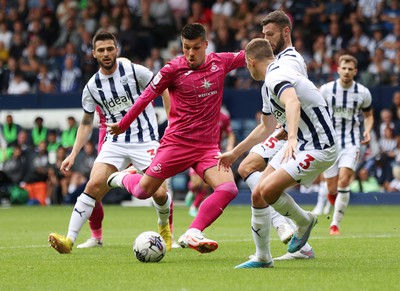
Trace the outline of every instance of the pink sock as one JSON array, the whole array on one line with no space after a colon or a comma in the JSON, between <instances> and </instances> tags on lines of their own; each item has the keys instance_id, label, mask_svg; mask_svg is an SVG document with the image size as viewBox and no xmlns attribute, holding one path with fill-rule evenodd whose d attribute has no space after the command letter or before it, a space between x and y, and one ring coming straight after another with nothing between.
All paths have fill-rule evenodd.
<instances>
[{"instance_id":1,"label":"pink sock","mask_svg":"<svg viewBox=\"0 0 400 291\"><path fill-rule=\"evenodd\" d=\"M96 203L92 213L89 219L89 224L92 238L101 239L102 237L102 221L104 217L104 211L102 203Z\"/></svg>"},{"instance_id":2,"label":"pink sock","mask_svg":"<svg viewBox=\"0 0 400 291\"><path fill-rule=\"evenodd\" d=\"M204 190L202 189L198 191L193 202L193 206L195 206L196 208L200 208L199 207L202 202L206 197L208 193Z\"/></svg>"},{"instance_id":3,"label":"pink sock","mask_svg":"<svg viewBox=\"0 0 400 291\"><path fill-rule=\"evenodd\" d=\"M151 197L151 195L149 196L141 186L139 182L142 177L142 175L138 174L130 174L126 176L122 179L122 183L125 189L135 197L139 199L146 199Z\"/></svg>"},{"instance_id":4,"label":"pink sock","mask_svg":"<svg viewBox=\"0 0 400 291\"><path fill-rule=\"evenodd\" d=\"M214 192L210 194L210 196L204 200L200 207L197 215L190 226L190 228L194 228L198 229L202 231L207 227L213 223L223 212L223 211L232 200L237 196L238 190L234 182L227 182L222 184L215 188Z\"/></svg>"}]
</instances>

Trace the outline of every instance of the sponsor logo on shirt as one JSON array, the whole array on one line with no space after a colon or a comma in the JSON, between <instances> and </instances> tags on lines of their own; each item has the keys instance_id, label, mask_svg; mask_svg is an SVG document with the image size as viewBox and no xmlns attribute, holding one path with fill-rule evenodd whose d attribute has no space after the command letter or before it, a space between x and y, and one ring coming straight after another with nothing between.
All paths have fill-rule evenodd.
<instances>
[{"instance_id":1,"label":"sponsor logo on shirt","mask_svg":"<svg viewBox=\"0 0 400 291\"><path fill-rule=\"evenodd\" d=\"M155 77L154 77L152 82L151 85L154 88L152 89L156 89L157 84L159 83L162 78L162 74L159 72L158 72Z\"/></svg>"}]
</instances>

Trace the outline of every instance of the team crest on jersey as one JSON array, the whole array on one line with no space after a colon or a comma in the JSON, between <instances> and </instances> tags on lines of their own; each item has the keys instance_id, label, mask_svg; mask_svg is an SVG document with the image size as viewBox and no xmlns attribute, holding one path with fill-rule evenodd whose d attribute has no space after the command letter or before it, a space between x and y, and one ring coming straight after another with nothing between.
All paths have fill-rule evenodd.
<instances>
[{"instance_id":1,"label":"team crest on jersey","mask_svg":"<svg viewBox=\"0 0 400 291\"><path fill-rule=\"evenodd\" d=\"M204 79L203 83L201 87L202 87L207 90L209 90L211 86L212 85L214 84L208 81L209 80Z\"/></svg>"},{"instance_id":2,"label":"team crest on jersey","mask_svg":"<svg viewBox=\"0 0 400 291\"><path fill-rule=\"evenodd\" d=\"M216 71L218 67L217 66L215 63L212 63L211 71Z\"/></svg>"},{"instance_id":3,"label":"team crest on jersey","mask_svg":"<svg viewBox=\"0 0 400 291\"><path fill-rule=\"evenodd\" d=\"M160 163L156 164L158 165L153 166L151 170L153 171L151 172L157 173L161 173L162 168Z\"/></svg>"},{"instance_id":4,"label":"team crest on jersey","mask_svg":"<svg viewBox=\"0 0 400 291\"><path fill-rule=\"evenodd\" d=\"M121 84L124 85L128 84L129 81L127 76L122 76L120 80Z\"/></svg>"}]
</instances>

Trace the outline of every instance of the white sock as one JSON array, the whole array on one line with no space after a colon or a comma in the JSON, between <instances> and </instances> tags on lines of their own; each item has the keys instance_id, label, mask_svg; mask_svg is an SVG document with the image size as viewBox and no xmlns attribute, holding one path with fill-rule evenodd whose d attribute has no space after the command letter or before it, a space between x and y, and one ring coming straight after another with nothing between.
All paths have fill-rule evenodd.
<instances>
[{"instance_id":1,"label":"white sock","mask_svg":"<svg viewBox=\"0 0 400 291\"><path fill-rule=\"evenodd\" d=\"M72 193L76 190L77 186L78 185L72 184L71 183L68 187L68 193Z\"/></svg>"},{"instance_id":2,"label":"white sock","mask_svg":"<svg viewBox=\"0 0 400 291\"><path fill-rule=\"evenodd\" d=\"M262 174L262 172L257 171L252 173L246 178L245 182L249 187L252 192L258 183Z\"/></svg>"},{"instance_id":3,"label":"white sock","mask_svg":"<svg viewBox=\"0 0 400 291\"><path fill-rule=\"evenodd\" d=\"M294 221L298 228L298 237L302 237L308 228L310 223L310 217L307 212L302 209L293 199L291 196L284 192L283 192L276 202L272 204L273 208L278 212L284 216L289 218Z\"/></svg>"},{"instance_id":4,"label":"white sock","mask_svg":"<svg viewBox=\"0 0 400 291\"><path fill-rule=\"evenodd\" d=\"M275 210L273 207L269 207L272 209L270 210L271 216L271 222L274 228L276 229L280 226L284 224L287 224L287 222L286 218L276 211ZM295 227L294 229L296 229Z\"/></svg>"},{"instance_id":5,"label":"white sock","mask_svg":"<svg viewBox=\"0 0 400 291\"><path fill-rule=\"evenodd\" d=\"M253 239L255 243L256 247L256 251L255 256L262 260L266 260L264 261L269 262L273 259L270 252L270 228L271 224L270 220L271 218L270 211L270 207L260 209L256 209L252 207L252 215L251 222Z\"/></svg>"},{"instance_id":6,"label":"white sock","mask_svg":"<svg viewBox=\"0 0 400 291\"><path fill-rule=\"evenodd\" d=\"M331 226L334 225L339 226L339 225L343 218L344 213L348 205L350 197L350 187L345 187L347 188L338 188L338 194L335 203L333 217L332 221Z\"/></svg>"},{"instance_id":7,"label":"white sock","mask_svg":"<svg viewBox=\"0 0 400 291\"><path fill-rule=\"evenodd\" d=\"M317 203L315 207L315 209L320 211L321 212L322 212L324 207L327 202L327 198L328 190L326 181L322 181L324 182L320 182L318 194L318 198Z\"/></svg>"},{"instance_id":8,"label":"white sock","mask_svg":"<svg viewBox=\"0 0 400 291\"><path fill-rule=\"evenodd\" d=\"M69 237L72 241L74 243L83 225L90 217L94 208L96 200L84 193L82 193L78 198L73 210L70 220L69 225L67 237Z\"/></svg>"},{"instance_id":9,"label":"white sock","mask_svg":"<svg viewBox=\"0 0 400 291\"><path fill-rule=\"evenodd\" d=\"M153 200L153 205L155 206L158 216L158 224L162 226L164 226L168 224L169 222L169 218L171 201L171 197L169 193L167 191L167 200L163 205L159 205Z\"/></svg>"}]
</instances>

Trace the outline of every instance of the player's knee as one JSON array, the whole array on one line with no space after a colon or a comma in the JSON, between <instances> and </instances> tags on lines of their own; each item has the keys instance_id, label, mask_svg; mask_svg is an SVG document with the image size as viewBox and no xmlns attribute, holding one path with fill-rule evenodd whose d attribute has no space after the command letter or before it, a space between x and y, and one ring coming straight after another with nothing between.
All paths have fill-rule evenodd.
<instances>
[{"instance_id":1,"label":"player's knee","mask_svg":"<svg viewBox=\"0 0 400 291\"><path fill-rule=\"evenodd\" d=\"M232 196L236 197L238 193L238 189L235 183L233 182L226 182L216 187L215 191L220 190L225 191L231 194L232 194Z\"/></svg>"},{"instance_id":2,"label":"player's knee","mask_svg":"<svg viewBox=\"0 0 400 291\"><path fill-rule=\"evenodd\" d=\"M240 164L238 168L238 172L242 179L244 180L249 176L251 172L251 168L249 164L245 161L241 163Z\"/></svg>"}]
</instances>

